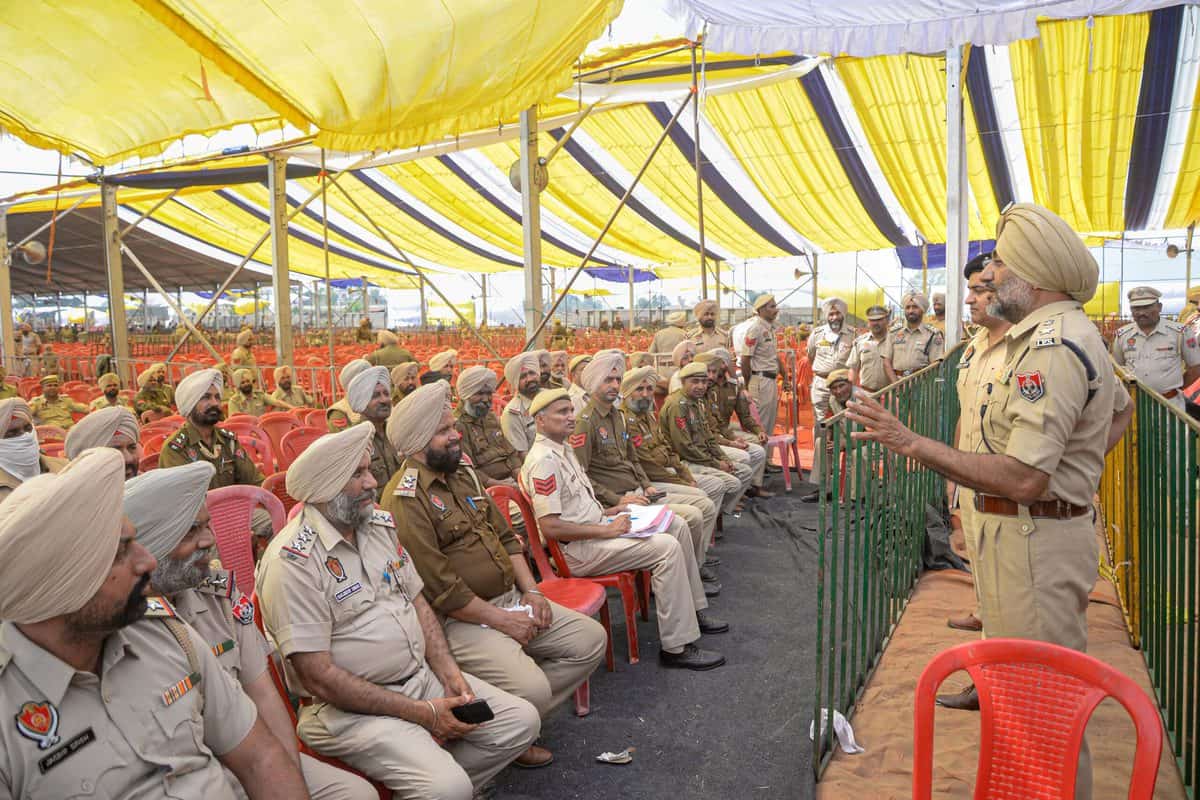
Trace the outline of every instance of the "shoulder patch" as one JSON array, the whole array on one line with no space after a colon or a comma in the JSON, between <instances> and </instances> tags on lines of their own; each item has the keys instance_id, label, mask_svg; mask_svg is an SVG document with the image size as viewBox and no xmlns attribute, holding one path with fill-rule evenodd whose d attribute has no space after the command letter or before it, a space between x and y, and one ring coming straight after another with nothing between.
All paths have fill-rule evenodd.
<instances>
[{"instance_id":1,"label":"shoulder patch","mask_svg":"<svg viewBox=\"0 0 1200 800\"><path fill-rule=\"evenodd\" d=\"M575 448L583 447L586 443L587 436L586 432L582 432L571 435L568 439L568 445L574 449Z\"/></svg>"},{"instance_id":2,"label":"shoulder patch","mask_svg":"<svg viewBox=\"0 0 1200 800\"><path fill-rule=\"evenodd\" d=\"M174 609L165 597L158 596L147 597L147 609L144 616L148 618L175 618L177 615Z\"/></svg>"},{"instance_id":3,"label":"shoulder patch","mask_svg":"<svg viewBox=\"0 0 1200 800\"><path fill-rule=\"evenodd\" d=\"M556 476L552 474L544 478L534 478L532 482L535 494L545 496L552 495L557 489Z\"/></svg>"},{"instance_id":4,"label":"shoulder patch","mask_svg":"<svg viewBox=\"0 0 1200 800\"><path fill-rule=\"evenodd\" d=\"M234 582L232 573L222 569L213 569L202 580L197 588L200 593L229 598L233 597Z\"/></svg>"},{"instance_id":5,"label":"shoulder patch","mask_svg":"<svg viewBox=\"0 0 1200 800\"><path fill-rule=\"evenodd\" d=\"M304 559L308 558L313 544L317 538L316 532L307 524L301 524L295 535L289 543L281 548L281 551L294 557Z\"/></svg>"},{"instance_id":6,"label":"shoulder patch","mask_svg":"<svg viewBox=\"0 0 1200 800\"><path fill-rule=\"evenodd\" d=\"M392 514L386 510L380 509L375 509L372 513L371 520L372 524L395 528L395 522Z\"/></svg>"},{"instance_id":7,"label":"shoulder patch","mask_svg":"<svg viewBox=\"0 0 1200 800\"><path fill-rule=\"evenodd\" d=\"M460 465L464 465L469 467L473 467L475 466L469 454L464 451L459 451L461 452L460 459ZM501 431L496 431L496 435L501 435Z\"/></svg>"},{"instance_id":8,"label":"shoulder patch","mask_svg":"<svg viewBox=\"0 0 1200 800\"><path fill-rule=\"evenodd\" d=\"M394 491L394 496L407 497L415 497L419 471L417 467L408 467Z\"/></svg>"}]
</instances>

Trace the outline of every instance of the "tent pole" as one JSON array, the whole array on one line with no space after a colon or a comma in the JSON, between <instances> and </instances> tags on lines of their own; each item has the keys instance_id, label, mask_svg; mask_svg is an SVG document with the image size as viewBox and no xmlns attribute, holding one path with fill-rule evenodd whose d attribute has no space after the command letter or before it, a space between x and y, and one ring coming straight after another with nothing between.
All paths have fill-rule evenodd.
<instances>
[{"instance_id":1,"label":"tent pole","mask_svg":"<svg viewBox=\"0 0 1200 800\"><path fill-rule=\"evenodd\" d=\"M219 365L225 363L224 359L203 334L193 328L192 324L182 317L182 308L176 307L170 295L144 265L128 246L122 242L118 246L118 257L122 254L129 257L128 258L166 302L184 322L202 344L216 360ZM148 308L148 289L144 293L144 308ZM125 304L121 302L122 313ZM166 363L170 363L169 356Z\"/></svg>"},{"instance_id":2,"label":"tent pole","mask_svg":"<svg viewBox=\"0 0 1200 800\"><path fill-rule=\"evenodd\" d=\"M486 328L488 325L488 306L487 283L487 273L482 273L481 278L482 317L482 327Z\"/></svg>"},{"instance_id":3,"label":"tent pole","mask_svg":"<svg viewBox=\"0 0 1200 800\"><path fill-rule=\"evenodd\" d=\"M130 223L122 230L118 233L118 238L122 238L138 227L143 221L149 217L166 203L174 198L181 190L176 188L158 201L135 220Z\"/></svg>"},{"instance_id":4,"label":"tent pole","mask_svg":"<svg viewBox=\"0 0 1200 800\"><path fill-rule=\"evenodd\" d=\"M86 335L88 327L88 293L85 288L82 295L83 305L83 331ZM0 229L0 238L3 238L3 231ZM3 313L3 309L0 307L0 313ZM2 262L4 258L0 257L0 262ZM0 287L0 291L3 291L3 287Z\"/></svg>"},{"instance_id":5,"label":"tent pole","mask_svg":"<svg viewBox=\"0 0 1200 800\"><path fill-rule=\"evenodd\" d=\"M143 293L143 315L144 333L149 333L151 326L148 299L148 289L144 288Z\"/></svg>"},{"instance_id":6,"label":"tent pole","mask_svg":"<svg viewBox=\"0 0 1200 800\"><path fill-rule=\"evenodd\" d=\"M814 252L811 257L812 275L811 273L812 285L811 325L815 327L818 321L818 310L819 306L818 291L818 262L819 254Z\"/></svg>"},{"instance_id":7,"label":"tent pole","mask_svg":"<svg viewBox=\"0 0 1200 800\"><path fill-rule=\"evenodd\" d=\"M968 194L963 94L962 89L963 52L961 47L955 46L946 51L947 105L947 230L945 259L946 267L946 302L945 343L947 351L959 342L962 334L962 313L965 301L962 268L967 259L968 243L968 219L967 202Z\"/></svg>"},{"instance_id":8,"label":"tent pole","mask_svg":"<svg viewBox=\"0 0 1200 800\"><path fill-rule=\"evenodd\" d=\"M62 311L61 294L60 290L55 292L56 306L56 328L62 328Z\"/></svg>"},{"instance_id":9,"label":"tent pole","mask_svg":"<svg viewBox=\"0 0 1200 800\"><path fill-rule=\"evenodd\" d=\"M332 313L332 288L330 280L330 266L328 242L327 190L328 180L325 168L325 149L321 147L320 156L321 180L319 189L322 208L322 249L324 265L326 294L327 326L327 347L331 380L331 389L336 395L335 372L334 323Z\"/></svg>"},{"instance_id":10,"label":"tent pole","mask_svg":"<svg viewBox=\"0 0 1200 800\"><path fill-rule=\"evenodd\" d=\"M11 260L13 256L9 249L7 234L7 208L0 208L0 351L3 355L3 366L10 371L15 368L12 292L11 281Z\"/></svg>"},{"instance_id":11,"label":"tent pole","mask_svg":"<svg viewBox=\"0 0 1200 800\"><path fill-rule=\"evenodd\" d=\"M102 184L101 193L103 228L107 276L109 323L113 355L117 365L116 373L124 385L128 386L131 367L127 323L124 304L124 283L120 242L118 237L119 225L116 200L116 185Z\"/></svg>"},{"instance_id":12,"label":"tent pole","mask_svg":"<svg viewBox=\"0 0 1200 800\"><path fill-rule=\"evenodd\" d=\"M286 158L272 155L268 160L269 230L271 241L272 290L275 301L275 317L274 334L277 365L292 367L294 346L289 289L289 239L287 227ZM257 287L256 283L256 314L257 318ZM284 298L289 301L280 303L280 298Z\"/></svg>"},{"instance_id":13,"label":"tent pole","mask_svg":"<svg viewBox=\"0 0 1200 800\"><path fill-rule=\"evenodd\" d=\"M629 302L629 318L627 334L627 339L631 338L635 320L634 272L633 266L627 265L628 288Z\"/></svg>"},{"instance_id":14,"label":"tent pole","mask_svg":"<svg viewBox=\"0 0 1200 800\"><path fill-rule=\"evenodd\" d=\"M690 51L691 89L691 98L693 105L693 165L695 173L697 210L698 235L701 283L701 299L708 299L708 279L705 252L705 237L703 207L703 183L701 170L700 125L699 116L700 112L697 73L696 43L692 43Z\"/></svg>"},{"instance_id":15,"label":"tent pole","mask_svg":"<svg viewBox=\"0 0 1200 800\"><path fill-rule=\"evenodd\" d=\"M1192 282L1192 259L1193 249L1192 247L1195 224L1194 222L1188 225L1185 247L1186 253L1185 294L1191 288Z\"/></svg>"},{"instance_id":16,"label":"tent pole","mask_svg":"<svg viewBox=\"0 0 1200 800\"><path fill-rule=\"evenodd\" d=\"M922 294L927 294L928 290L928 254L927 243L922 240L921 248L922 270Z\"/></svg>"},{"instance_id":17,"label":"tent pole","mask_svg":"<svg viewBox=\"0 0 1200 800\"><path fill-rule=\"evenodd\" d=\"M545 324L542 279L541 238L539 188L535 180L541 166L538 161L538 125L537 106L520 112L520 184L522 207L522 220L525 284L524 312L527 339L540 347L543 341L541 332Z\"/></svg>"},{"instance_id":18,"label":"tent pole","mask_svg":"<svg viewBox=\"0 0 1200 800\"><path fill-rule=\"evenodd\" d=\"M360 276L362 289L363 315L370 320L370 309L368 284L366 276Z\"/></svg>"},{"instance_id":19,"label":"tent pole","mask_svg":"<svg viewBox=\"0 0 1200 800\"><path fill-rule=\"evenodd\" d=\"M425 278L423 274L418 276L419 280L418 284L419 292L419 306L420 326L423 330L428 328L427 306L425 292Z\"/></svg>"},{"instance_id":20,"label":"tent pole","mask_svg":"<svg viewBox=\"0 0 1200 800\"><path fill-rule=\"evenodd\" d=\"M65 217L80 207L80 205L88 199L94 196L95 192L90 192L80 197L72 206L63 211L52 216L52 220L45 223L10 246L15 251L23 245L32 240L41 233L50 228L52 224L60 221Z\"/></svg>"}]
</instances>

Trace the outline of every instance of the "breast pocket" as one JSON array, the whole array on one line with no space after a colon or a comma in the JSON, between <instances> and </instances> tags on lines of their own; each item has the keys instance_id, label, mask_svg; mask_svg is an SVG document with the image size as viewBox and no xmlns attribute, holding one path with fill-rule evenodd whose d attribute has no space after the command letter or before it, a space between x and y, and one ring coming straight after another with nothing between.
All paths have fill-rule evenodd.
<instances>
[{"instance_id":1,"label":"breast pocket","mask_svg":"<svg viewBox=\"0 0 1200 800\"><path fill-rule=\"evenodd\" d=\"M107 740L95 739L79 746L80 736L87 736L85 732L75 736L40 756L41 767L37 762L29 764L31 779L27 788L17 796L31 800L62 800L72 798L113 797L119 796L119 772L129 767L128 761L120 757ZM73 753L68 750L74 741L76 748Z\"/></svg>"}]
</instances>

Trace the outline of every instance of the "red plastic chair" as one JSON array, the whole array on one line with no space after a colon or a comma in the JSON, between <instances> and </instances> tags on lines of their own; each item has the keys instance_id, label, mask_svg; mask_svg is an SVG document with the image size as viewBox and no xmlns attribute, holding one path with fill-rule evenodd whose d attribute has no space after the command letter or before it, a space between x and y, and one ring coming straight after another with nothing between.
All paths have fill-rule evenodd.
<instances>
[{"instance_id":1,"label":"red plastic chair","mask_svg":"<svg viewBox=\"0 0 1200 800\"><path fill-rule=\"evenodd\" d=\"M313 409L306 413L304 421L306 426L311 427L317 427L327 431L326 414L326 409Z\"/></svg>"},{"instance_id":2,"label":"red plastic chair","mask_svg":"<svg viewBox=\"0 0 1200 800\"><path fill-rule=\"evenodd\" d=\"M219 556L225 569L234 571L241 583L243 592L253 593L255 564L251 530L251 519L253 511L258 505L263 507L270 513L273 531L277 532L285 526L286 515L281 502L272 494L257 486L247 485L236 485L208 491L207 502Z\"/></svg>"},{"instance_id":3,"label":"red plastic chair","mask_svg":"<svg viewBox=\"0 0 1200 800\"><path fill-rule=\"evenodd\" d=\"M270 492L280 500L285 510L289 515L293 508L297 505L299 501L289 495L286 490L286 470L269 475L262 484L263 489ZM292 518L288 516L289 521Z\"/></svg>"},{"instance_id":4,"label":"red plastic chair","mask_svg":"<svg viewBox=\"0 0 1200 800\"><path fill-rule=\"evenodd\" d=\"M40 449L43 454L50 457L61 458L65 458L65 442L59 441L49 441L40 445Z\"/></svg>"},{"instance_id":5,"label":"red plastic chair","mask_svg":"<svg viewBox=\"0 0 1200 800\"><path fill-rule=\"evenodd\" d=\"M35 427L36 438L40 444L45 444L51 442L64 442L68 431L58 426L54 425L40 425Z\"/></svg>"},{"instance_id":6,"label":"red plastic chair","mask_svg":"<svg viewBox=\"0 0 1200 800\"><path fill-rule=\"evenodd\" d=\"M1162 746L1162 725L1155 702L1130 678L1091 656L1054 644L1022 639L991 639L958 645L937 655L926 667L917 683L914 721L913 800L931 799L935 695L941 683L949 674L966 669L979 693L981 716L980 753L974 798L1010 797L1032 800L1068 800L1074 797L1078 758L1086 725L1096 706L1108 696L1115 698L1133 718L1137 742L1128 800L1150 800L1154 793Z\"/></svg>"},{"instance_id":7,"label":"red plastic chair","mask_svg":"<svg viewBox=\"0 0 1200 800\"><path fill-rule=\"evenodd\" d=\"M161 450L156 450L155 452L149 453L144 453L143 457L139 460L139 473L143 473L157 468Z\"/></svg>"},{"instance_id":8,"label":"red plastic chair","mask_svg":"<svg viewBox=\"0 0 1200 800\"><path fill-rule=\"evenodd\" d=\"M306 448L314 441L327 433L324 428L308 427L302 427L287 433L282 437L278 468L284 472Z\"/></svg>"},{"instance_id":9,"label":"red plastic chair","mask_svg":"<svg viewBox=\"0 0 1200 800\"><path fill-rule=\"evenodd\" d=\"M286 433L303 426L303 423L288 411L267 412L259 418L259 427L269 436L272 446L273 452L277 454L281 451L282 438Z\"/></svg>"},{"instance_id":10,"label":"red plastic chair","mask_svg":"<svg viewBox=\"0 0 1200 800\"><path fill-rule=\"evenodd\" d=\"M161 430L147 434L144 430L141 437L141 441L144 455L155 454L160 452L166 440L172 436L174 432L163 432Z\"/></svg>"},{"instance_id":11,"label":"red plastic chair","mask_svg":"<svg viewBox=\"0 0 1200 800\"><path fill-rule=\"evenodd\" d=\"M524 520L531 539L536 539L536 543L528 546L542 579L536 586L548 600L590 617L598 613L607 638L606 649L606 665L609 672L615 669L610 615L607 600L607 594L603 586L591 580L582 578L561 578L556 576L540 543L541 539L531 506L519 491L507 486L493 486L485 489L505 519L511 523L509 503L516 503ZM590 680L585 680L575 691L574 701L577 716L586 716L590 711Z\"/></svg>"}]
</instances>

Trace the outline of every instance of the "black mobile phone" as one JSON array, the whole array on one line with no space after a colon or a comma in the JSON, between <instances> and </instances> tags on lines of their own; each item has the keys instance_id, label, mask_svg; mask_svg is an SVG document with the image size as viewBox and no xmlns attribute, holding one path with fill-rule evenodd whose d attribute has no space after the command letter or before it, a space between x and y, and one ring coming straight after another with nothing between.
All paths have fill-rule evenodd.
<instances>
[{"instance_id":1,"label":"black mobile phone","mask_svg":"<svg viewBox=\"0 0 1200 800\"><path fill-rule=\"evenodd\" d=\"M452 714L460 721L467 724L480 724L494 719L494 713L486 701L482 699L476 699L468 703L451 708Z\"/></svg>"}]
</instances>

